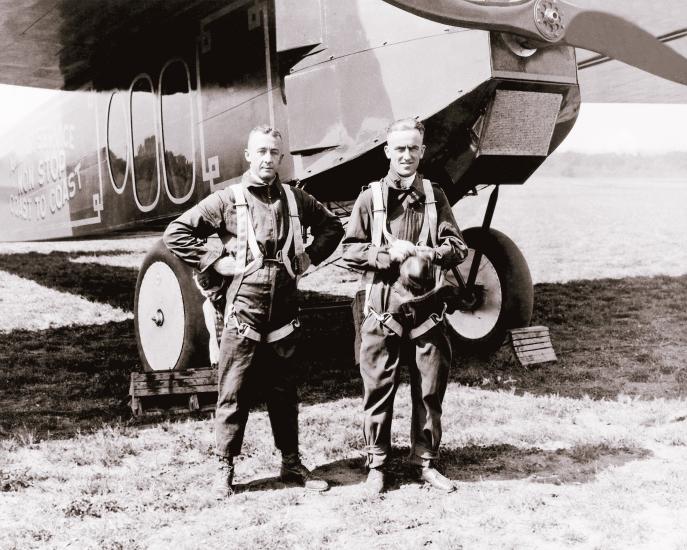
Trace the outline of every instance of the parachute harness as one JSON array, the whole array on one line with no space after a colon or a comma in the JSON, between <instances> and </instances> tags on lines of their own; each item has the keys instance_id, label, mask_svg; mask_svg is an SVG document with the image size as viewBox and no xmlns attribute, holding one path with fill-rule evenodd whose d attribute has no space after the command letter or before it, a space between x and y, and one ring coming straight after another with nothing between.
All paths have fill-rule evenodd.
<instances>
[{"instance_id":1,"label":"parachute harness","mask_svg":"<svg viewBox=\"0 0 687 550\"><path fill-rule=\"evenodd\" d=\"M437 325L443 322L448 306L444 302L442 311L432 313L419 325L408 330L389 311L382 314L375 311L371 306L371 290L376 277L376 272L369 270L363 274L362 280L365 286L364 316L371 314L375 317L377 321L399 336L406 334L412 339L419 338ZM396 239L387 228L387 214L384 197L384 191L380 181L374 181L369 185L372 192L373 212L371 246L381 247L383 239L388 243L393 243ZM438 231L438 219L434 192L430 180L423 179L423 188L425 195L425 213L417 245L427 246L430 239L432 243L436 246ZM441 283L442 275L441 270L437 266L436 275L437 284Z\"/></svg>"},{"instance_id":2,"label":"parachute harness","mask_svg":"<svg viewBox=\"0 0 687 550\"><path fill-rule=\"evenodd\" d=\"M299 258L304 252L304 247L301 224L296 199L291 186L282 184L287 201L288 215L289 220L287 234L284 244L281 249L277 252L276 259L265 259L259 248L256 237L242 182L231 186L236 210L237 220L236 271L226 295L225 327L232 323L240 336L259 342L271 343L283 339L295 331L300 325L299 319L295 318L285 325L267 333L261 333L246 323L239 320L234 307L234 302L244 278L263 267L265 262L275 262L283 264L290 276L298 282L299 278L296 274L288 254L289 250L293 244L295 257ZM247 252L249 248L254 259L247 264Z\"/></svg>"}]
</instances>

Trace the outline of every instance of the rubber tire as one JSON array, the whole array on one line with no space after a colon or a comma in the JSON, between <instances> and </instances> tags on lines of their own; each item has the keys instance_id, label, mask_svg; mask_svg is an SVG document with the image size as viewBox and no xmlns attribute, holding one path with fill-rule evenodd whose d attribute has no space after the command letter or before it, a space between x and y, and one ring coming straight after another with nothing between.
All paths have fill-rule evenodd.
<instances>
[{"instance_id":1,"label":"rubber tire","mask_svg":"<svg viewBox=\"0 0 687 550\"><path fill-rule=\"evenodd\" d=\"M502 299L500 312L493 328L486 334L478 339L462 336L455 326L451 325L463 349L467 346L470 351L487 352L496 351L503 343L508 329L530 326L533 310L533 286L530 272L523 254L514 242L502 232L492 228L486 230L480 227L473 227L463 231L464 239L471 249L480 251L492 264L500 281Z\"/></svg>"},{"instance_id":2,"label":"rubber tire","mask_svg":"<svg viewBox=\"0 0 687 550\"><path fill-rule=\"evenodd\" d=\"M137 346L144 372L160 372L160 370L153 369L142 346L139 327L141 322L150 322L150 320L140 320L138 316L140 288L147 269L156 262L163 262L171 269L179 285L183 302L183 340L177 362L168 370L181 371L191 368L204 368L210 366L209 355L209 335L204 320L202 306L204 299L200 293L193 279L193 269L169 251L163 241L159 240L147 254L144 259L140 269L136 285L134 308L134 322Z\"/></svg>"}]
</instances>

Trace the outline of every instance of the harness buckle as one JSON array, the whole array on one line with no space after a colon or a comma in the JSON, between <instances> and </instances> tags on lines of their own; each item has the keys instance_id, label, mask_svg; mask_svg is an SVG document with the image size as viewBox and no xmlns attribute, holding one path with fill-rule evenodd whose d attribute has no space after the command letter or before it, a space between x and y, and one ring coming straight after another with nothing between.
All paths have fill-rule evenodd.
<instances>
[{"instance_id":1,"label":"harness buckle","mask_svg":"<svg viewBox=\"0 0 687 550\"><path fill-rule=\"evenodd\" d=\"M438 324L443 321L448 308L448 306L446 302L445 301L441 312L442 313L432 313L429 317L437 324Z\"/></svg>"}]
</instances>

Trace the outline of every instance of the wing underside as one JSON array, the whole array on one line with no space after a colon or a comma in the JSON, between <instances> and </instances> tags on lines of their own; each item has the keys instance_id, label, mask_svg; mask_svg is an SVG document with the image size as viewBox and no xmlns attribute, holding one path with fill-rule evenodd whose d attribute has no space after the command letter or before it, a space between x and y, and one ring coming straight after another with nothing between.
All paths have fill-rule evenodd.
<instances>
[{"instance_id":1,"label":"wing underside","mask_svg":"<svg viewBox=\"0 0 687 550\"><path fill-rule=\"evenodd\" d=\"M2 6L2 31L0 35L0 79L1 83L56 89L74 89L88 83L91 72L103 69L97 65L114 60L92 55L103 50L102 44L125 41L128 34L149 27L153 33L157 22L177 16L181 12L198 19L221 4L216 0L148 0L137 2L126 0L90 0L86 3L79 0L30 0L23 2L4 2ZM579 77L583 102L624 102L687 103L687 87L649 74L620 62L578 49ZM682 0L664 0L658 4L642 0L605 0L604 8L636 23L682 54L687 56L687 4ZM598 0L574 0L582 8L594 8Z\"/></svg>"}]
</instances>

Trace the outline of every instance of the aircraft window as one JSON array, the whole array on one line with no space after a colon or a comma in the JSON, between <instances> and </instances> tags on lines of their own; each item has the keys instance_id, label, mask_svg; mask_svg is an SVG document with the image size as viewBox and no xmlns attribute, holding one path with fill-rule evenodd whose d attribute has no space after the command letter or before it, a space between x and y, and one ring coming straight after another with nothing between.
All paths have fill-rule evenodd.
<instances>
[{"instance_id":1,"label":"aircraft window","mask_svg":"<svg viewBox=\"0 0 687 550\"><path fill-rule=\"evenodd\" d=\"M134 198L139 209L144 212L152 210L156 205L159 198L160 188L156 115L156 103L152 81L148 75L137 76L131 86L130 97L132 136L134 190Z\"/></svg>"},{"instance_id":2,"label":"aircraft window","mask_svg":"<svg viewBox=\"0 0 687 550\"><path fill-rule=\"evenodd\" d=\"M170 200L176 204L180 204L189 199L194 190L195 172L195 146L190 74L188 67L183 60L177 59L169 62L163 69L160 76L160 104L162 135L162 142L164 154L163 161L163 170L166 188Z\"/></svg>"},{"instance_id":3,"label":"aircraft window","mask_svg":"<svg viewBox=\"0 0 687 550\"><path fill-rule=\"evenodd\" d=\"M120 194L124 191L129 171L129 144L127 128L128 124L126 98L126 94L122 92L114 92L110 98L108 109L107 128L107 155L108 167L112 185L115 191Z\"/></svg>"}]
</instances>

